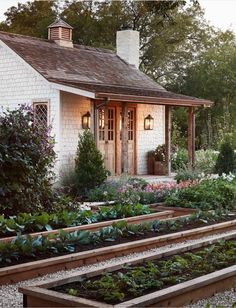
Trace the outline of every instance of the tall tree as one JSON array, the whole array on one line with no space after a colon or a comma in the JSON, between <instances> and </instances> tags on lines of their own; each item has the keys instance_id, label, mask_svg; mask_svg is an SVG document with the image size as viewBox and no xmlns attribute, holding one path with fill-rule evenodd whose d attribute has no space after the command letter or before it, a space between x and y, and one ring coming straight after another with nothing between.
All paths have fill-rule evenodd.
<instances>
[{"instance_id":1,"label":"tall tree","mask_svg":"<svg viewBox=\"0 0 236 308\"><path fill-rule=\"evenodd\" d=\"M20 3L16 6L10 7L5 14L6 20L0 24L0 30L5 31L43 38L47 38L47 26L54 21L57 15L58 4L58 0L51 0L47 1L29 1L24 4Z\"/></svg>"},{"instance_id":2,"label":"tall tree","mask_svg":"<svg viewBox=\"0 0 236 308\"><path fill-rule=\"evenodd\" d=\"M113 0L102 2L87 1L79 2L75 0L73 1L66 1L61 16L74 27L74 37L75 41L79 40L83 44L89 44L89 45L115 48L115 44L116 32L123 27L128 27L140 31L141 39L142 40L148 35L149 29L154 20L158 20L159 24L163 24L163 21L169 17L172 11L177 7L184 4L186 2L174 0L170 1L113 1Z\"/></svg>"},{"instance_id":3,"label":"tall tree","mask_svg":"<svg viewBox=\"0 0 236 308\"><path fill-rule=\"evenodd\" d=\"M141 44L141 61L140 68L158 82L165 84L172 83L193 59L197 50L202 49L206 43L209 32L208 26L202 19L203 13L197 1L192 1L186 5L186 1L173 0L165 1L116 1L110 0L102 2L94 1L60 0L52 0L48 1L35 1L24 4L18 4L18 7L12 7L5 13L6 19L1 25L0 29L7 31L47 38L47 27L58 14L66 21L74 27L73 36L74 42L95 47L107 47L115 50L116 42L116 32L123 27L129 27L140 32Z\"/></svg>"},{"instance_id":4,"label":"tall tree","mask_svg":"<svg viewBox=\"0 0 236 308\"><path fill-rule=\"evenodd\" d=\"M180 92L184 94L209 99L215 102L214 106L206 110L200 110L197 115L197 136L199 145L206 145L210 147L217 147L227 134L231 134L236 141L235 131L236 129L236 93L235 89L236 79L236 46L235 37L233 33L229 31L224 32L215 32L215 34L209 42L210 46L207 50L199 54L195 62L187 68L185 74L177 78L176 82L172 87L173 90ZM182 127L182 131L184 132L185 127Z\"/></svg>"}]
</instances>

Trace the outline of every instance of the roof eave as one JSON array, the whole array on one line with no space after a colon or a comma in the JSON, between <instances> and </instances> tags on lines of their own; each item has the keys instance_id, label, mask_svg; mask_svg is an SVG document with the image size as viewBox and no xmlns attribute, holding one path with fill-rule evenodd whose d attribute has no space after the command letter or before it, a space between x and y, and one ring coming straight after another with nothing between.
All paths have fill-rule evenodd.
<instances>
[{"instance_id":1,"label":"roof eave","mask_svg":"<svg viewBox=\"0 0 236 308\"><path fill-rule=\"evenodd\" d=\"M211 107L214 103L208 100L196 99L182 99L184 98L178 99L170 98L154 97L144 96L126 95L110 93L104 93L100 92L95 94L95 98L98 99L102 99L106 98L107 99L117 101L121 101L150 104L163 105L179 106L183 106L188 107L188 106L199 107Z\"/></svg>"},{"instance_id":2,"label":"roof eave","mask_svg":"<svg viewBox=\"0 0 236 308\"><path fill-rule=\"evenodd\" d=\"M51 85L53 89L55 89L66 92L78 95L89 98L94 99L95 99L95 93L93 92L88 91L81 89L72 87L58 83L52 82L50 82Z\"/></svg>"}]
</instances>

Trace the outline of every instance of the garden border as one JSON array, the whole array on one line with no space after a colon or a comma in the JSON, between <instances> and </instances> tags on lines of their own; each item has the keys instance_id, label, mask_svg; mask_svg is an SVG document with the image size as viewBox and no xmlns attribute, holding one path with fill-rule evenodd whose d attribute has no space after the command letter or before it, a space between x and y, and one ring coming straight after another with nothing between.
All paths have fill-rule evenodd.
<instances>
[{"instance_id":1,"label":"garden border","mask_svg":"<svg viewBox=\"0 0 236 308\"><path fill-rule=\"evenodd\" d=\"M181 245L180 247L170 249L163 253L152 253L148 256L141 257L137 257L130 261L125 261L121 262L117 265L108 266L102 266L95 270L89 270L82 274L74 274L62 279L51 280L37 286L20 287L19 292L23 293L24 307L83 307L111 307L117 308L126 307L158 307L162 307L173 306L177 307L194 302L199 299L208 297L217 292L230 288L236 281L236 265L184 282L155 292L150 293L116 305L111 305L99 302L54 291L47 289L69 283L74 282L81 278L88 278L97 276L104 272L110 272L118 270L126 264L134 264L141 263L155 259L158 259L185 252L190 251L204 247L223 239L228 240L232 239L236 237L236 231L232 234L228 235L220 235L214 239L203 240L197 243Z\"/></svg>"},{"instance_id":2,"label":"garden border","mask_svg":"<svg viewBox=\"0 0 236 308\"><path fill-rule=\"evenodd\" d=\"M71 269L85 265L92 264L112 258L117 257L124 256L135 252L139 252L175 243L182 242L186 240L196 239L201 237L224 232L226 231L235 230L236 224L236 219L231 221L216 224L209 226L192 229L188 230L155 237L130 242L86 251L75 253L65 255L16 265L0 268L0 285L10 283L14 283L61 270Z\"/></svg>"}]
</instances>

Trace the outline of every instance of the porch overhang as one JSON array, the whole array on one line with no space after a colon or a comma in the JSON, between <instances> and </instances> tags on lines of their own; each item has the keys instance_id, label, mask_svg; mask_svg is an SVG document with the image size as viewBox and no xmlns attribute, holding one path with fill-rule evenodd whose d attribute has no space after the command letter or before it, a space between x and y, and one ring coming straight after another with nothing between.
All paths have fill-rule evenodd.
<instances>
[{"instance_id":1,"label":"porch overhang","mask_svg":"<svg viewBox=\"0 0 236 308\"><path fill-rule=\"evenodd\" d=\"M191 100L191 99L182 98L174 99L176 98L155 97L144 96L124 95L112 93L95 93L95 99L104 99L112 101L127 102L158 105L180 106L185 107L211 107L214 103L208 100L198 99Z\"/></svg>"},{"instance_id":2,"label":"porch overhang","mask_svg":"<svg viewBox=\"0 0 236 308\"><path fill-rule=\"evenodd\" d=\"M95 115L99 108L108 108L108 103L110 104L119 105L122 110L122 142L121 147L122 151L121 160L122 172L127 173L128 171L128 126L127 122L128 116L127 112L129 104L144 104L165 106L165 114L164 118L165 132L166 156L167 170L169 175L171 172L171 120L172 107L185 107L188 111L188 156L189 166L194 166L195 140L195 114L194 110L198 108L210 107L214 104L209 100L201 99L171 92L161 89L146 88L115 86L89 83L84 83L72 81L56 80L51 79L50 82L53 88L63 91L75 94L89 98L95 103Z\"/></svg>"},{"instance_id":3,"label":"porch overhang","mask_svg":"<svg viewBox=\"0 0 236 308\"><path fill-rule=\"evenodd\" d=\"M175 93L169 91L157 89L147 88L142 88L128 87L113 85L98 84L90 83L84 83L73 81L69 81L50 79L50 81L53 87L63 91L72 93L98 100L114 101L132 103L137 103L159 105L177 106L190 107L210 107L214 104L210 100L202 99Z\"/></svg>"}]
</instances>

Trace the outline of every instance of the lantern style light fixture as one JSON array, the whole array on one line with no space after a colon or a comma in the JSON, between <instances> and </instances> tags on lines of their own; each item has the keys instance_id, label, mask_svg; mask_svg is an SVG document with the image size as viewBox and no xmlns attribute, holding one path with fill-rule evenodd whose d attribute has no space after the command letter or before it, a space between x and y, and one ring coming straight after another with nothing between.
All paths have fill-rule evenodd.
<instances>
[{"instance_id":1,"label":"lantern style light fixture","mask_svg":"<svg viewBox=\"0 0 236 308\"><path fill-rule=\"evenodd\" d=\"M89 111L84 115L82 117L82 128L85 129L90 129L91 121L91 115Z\"/></svg>"},{"instance_id":2,"label":"lantern style light fixture","mask_svg":"<svg viewBox=\"0 0 236 308\"><path fill-rule=\"evenodd\" d=\"M154 122L154 118L149 114L146 118L145 116L144 123L144 129L147 130L153 130Z\"/></svg>"}]
</instances>

